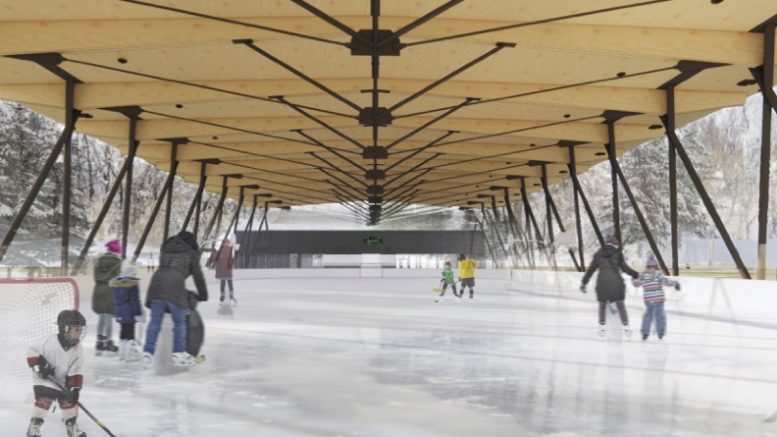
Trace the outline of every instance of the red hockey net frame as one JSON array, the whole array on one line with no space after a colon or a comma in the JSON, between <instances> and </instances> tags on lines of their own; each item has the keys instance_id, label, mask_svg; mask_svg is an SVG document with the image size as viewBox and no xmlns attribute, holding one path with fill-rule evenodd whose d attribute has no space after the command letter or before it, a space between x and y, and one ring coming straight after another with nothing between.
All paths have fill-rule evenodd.
<instances>
[{"instance_id":1,"label":"red hockey net frame","mask_svg":"<svg viewBox=\"0 0 777 437\"><path fill-rule=\"evenodd\" d=\"M26 364L27 349L33 344L52 334L57 332L56 322L57 316L62 309L79 309L80 292L77 283L71 278L2 278L0 282L0 372L4 373L0 381L0 402L22 402L32 395L32 385L31 374Z\"/></svg>"}]
</instances>

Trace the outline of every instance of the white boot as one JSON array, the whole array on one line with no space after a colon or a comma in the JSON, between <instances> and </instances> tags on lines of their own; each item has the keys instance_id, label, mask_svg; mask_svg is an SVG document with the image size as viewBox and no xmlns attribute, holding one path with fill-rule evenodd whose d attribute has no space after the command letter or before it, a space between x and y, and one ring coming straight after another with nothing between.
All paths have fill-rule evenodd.
<instances>
[{"instance_id":1,"label":"white boot","mask_svg":"<svg viewBox=\"0 0 777 437\"><path fill-rule=\"evenodd\" d=\"M126 347L125 358L126 362L133 362L141 360L143 358L143 354L142 349L140 345L137 341L133 340L129 340Z\"/></svg>"},{"instance_id":2,"label":"white boot","mask_svg":"<svg viewBox=\"0 0 777 437\"><path fill-rule=\"evenodd\" d=\"M598 332L598 336L603 339L608 337L609 335L609 327L605 324L599 324Z\"/></svg>"},{"instance_id":3,"label":"white boot","mask_svg":"<svg viewBox=\"0 0 777 437\"><path fill-rule=\"evenodd\" d=\"M65 422L66 429L69 437L86 437L86 433L80 430L76 422L76 417L69 419Z\"/></svg>"},{"instance_id":4,"label":"white boot","mask_svg":"<svg viewBox=\"0 0 777 437\"><path fill-rule=\"evenodd\" d=\"M629 324L628 323L623 325L623 333L624 337L630 338L632 334L632 331Z\"/></svg>"},{"instance_id":5,"label":"white boot","mask_svg":"<svg viewBox=\"0 0 777 437\"><path fill-rule=\"evenodd\" d=\"M118 354L119 354L118 358L120 362L126 360L128 351L128 340L121 339L119 343L119 349Z\"/></svg>"},{"instance_id":6,"label":"white boot","mask_svg":"<svg viewBox=\"0 0 777 437\"><path fill-rule=\"evenodd\" d=\"M153 357L152 353L144 352L142 356L142 363L144 367L150 367L153 363Z\"/></svg>"},{"instance_id":7,"label":"white boot","mask_svg":"<svg viewBox=\"0 0 777 437\"><path fill-rule=\"evenodd\" d=\"M178 352L172 354L172 361L174 366L179 367L192 367L198 364L195 358L190 354L186 352Z\"/></svg>"},{"instance_id":8,"label":"white boot","mask_svg":"<svg viewBox=\"0 0 777 437\"><path fill-rule=\"evenodd\" d=\"M41 427L43 423L43 419L39 418L33 418L30 420L30 424L27 431L26 437L41 437Z\"/></svg>"}]
</instances>

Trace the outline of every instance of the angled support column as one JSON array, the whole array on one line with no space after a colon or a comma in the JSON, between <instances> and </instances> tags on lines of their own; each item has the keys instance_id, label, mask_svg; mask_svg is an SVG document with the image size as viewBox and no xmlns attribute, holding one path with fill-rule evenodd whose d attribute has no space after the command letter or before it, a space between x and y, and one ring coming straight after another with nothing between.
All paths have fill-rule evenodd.
<instances>
[{"instance_id":1,"label":"angled support column","mask_svg":"<svg viewBox=\"0 0 777 437\"><path fill-rule=\"evenodd\" d=\"M63 182L61 248L61 260L62 274L66 275L68 264L72 172L71 136L81 112L74 108L74 90L75 84L84 83L59 66L65 60L60 53L53 52L40 53L8 55L8 57L24 61L30 61L65 81L65 99L64 103L65 119L65 127L32 187L20 209L15 216L0 246L0 261L2 260L19 228L58 157L64 146L63 167L64 178Z\"/></svg>"},{"instance_id":2,"label":"angled support column","mask_svg":"<svg viewBox=\"0 0 777 437\"><path fill-rule=\"evenodd\" d=\"M674 85L667 87L667 96L668 106L671 111L667 114L661 117L661 119L665 127L669 141L674 147L681 160L715 225L730 253L742 277L746 279L751 279L749 272L743 262L736 247L731 238L701 180L675 132L674 127Z\"/></svg>"},{"instance_id":3,"label":"angled support column","mask_svg":"<svg viewBox=\"0 0 777 437\"><path fill-rule=\"evenodd\" d=\"M232 230L234 224L234 230L237 231L240 214L243 204L245 200L245 191L246 187L242 186L239 189L239 197L237 207L234 215L227 229L226 235L229 235Z\"/></svg>"},{"instance_id":4,"label":"angled support column","mask_svg":"<svg viewBox=\"0 0 777 437\"><path fill-rule=\"evenodd\" d=\"M183 224L180 231L186 231L188 227L189 223L197 205L199 202L203 194L207 178L202 176L207 172L206 165L211 164L218 165L221 161L217 159L207 159L203 160L200 160L201 168L201 176L199 182L198 188L196 193L189 208Z\"/></svg>"},{"instance_id":5,"label":"angled support column","mask_svg":"<svg viewBox=\"0 0 777 437\"><path fill-rule=\"evenodd\" d=\"M608 138L607 151L609 158L611 169L612 200L613 214L613 232L618 241L622 242L619 199L618 186L618 180L616 168L617 164L616 142L615 135L615 123L625 117L639 114L631 112L608 110L603 112L602 116L605 120L608 130Z\"/></svg>"},{"instance_id":6,"label":"angled support column","mask_svg":"<svg viewBox=\"0 0 777 437\"><path fill-rule=\"evenodd\" d=\"M136 139L137 125L139 120L141 120L140 115L144 110L138 106L120 106L118 107L101 108L101 109L118 113L125 116L129 121L128 144L128 152L127 159L129 163L126 173L125 184L125 189L123 195L122 218L122 234L121 238L122 242L122 259L126 259L129 228L130 215L132 191L134 158L136 154L139 143Z\"/></svg>"},{"instance_id":7,"label":"angled support column","mask_svg":"<svg viewBox=\"0 0 777 437\"><path fill-rule=\"evenodd\" d=\"M65 143L72 134L79 114L75 113L70 125L66 124L60 136L55 144L38 176L30 189L26 198L9 227L8 231L0 245L0 261L2 260L14 238L21 224L35 200L40 190L48 176L62 150Z\"/></svg>"},{"instance_id":8,"label":"angled support column","mask_svg":"<svg viewBox=\"0 0 777 437\"><path fill-rule=\"evenodd\" d=\"M174 178L177 172L178 163L177 158L178 145L189 143L187 138L170 138L166 140L171 143L170 167L169 172ZM168 188L166 208L164 220L163 238L163 242L167 241L169 236L170 224L172 213L172 204L174 188L174 181Z\"/></svg>"},{"instance_id":9,"label":"angled support column","mask_svg":"<svg viewBox=\"0 0 777 437\"><path fill-rule=\"evenodd\" d=\"M169 193L170 187L173 183L176 174L170 172L158 196L148 220L133 254L131 261L134 264L137 260L144 246L146 240L155 222L162 204Z\"/></svg>"},{"instance_id":10,"label":"angled support column","mask_svg":"<svg viewBox=\"0 0 777 437\"><path fill-rule=\"evenodd\" d=\"M130 164L129 158L126 158L115 179L99 213L93 225L76 262L70 274L75 276L83 264L92 243L104 220L104 219L111 207L116 194L120 187L124 177Z\"/></svg>"},{"instance_id":11,"label":"angled support column","mask_svg":"<svg viewBox=\"0 0 777 437\"><path fill-rule=\"evenodd\" d=\"M777 110L777 97L774 91L775 35L775 22L766 23L764 31L764 62L760 70L751 71L759 84L762 95L762 126L759 192L758 237L758 264L756 274L757 279L766 279L766 250L768 234L767 228L768 224L768 208L769 202L771 147L772 112Z\"/></svg>"},{"instance_id":12,"label":"angled support column","mask_svg":"<svg viewBox=\"0 0 777 437\"><path fill-rule=\"evenodd\" d=\"M613 168L615 169L627 196L633 208L642 228L644 234L650 246L653 253L656 257L663 272L668 275L669 271L660 252L653 236L649 229L646 221L629 186L620 166L615 159ZM614 153L609 147L605 146L605 149L607 149L608 153Z\"/></svg>"},{"instance_id":13,"label":"angled support column","mask_svg":"<svg viewBox=\"0 0 777 437\"><path fill-rule=\"evenodd\" d=\"M207 242L213 230L214 224L221 218L223 206L224 205L228 191L228 180L230 177L238 179L243 175L235 174L233 175L224 175L222 178L222 190L215 210L207 225L201 241L203 246ZM214 238L214 248L216 242ZM218 228L217 230L217 238L218 236Z\"/></svg>"},{"instance_id":14,"label":"angled support column","mask_svg":"<svg viewBox=\"0 0 777 437\"><path fill-rule=\"evenodd\" d=\"M526 213L527 217L534 229L535 234L539 247L544 247L544 238L537 223L536 219L528 199L527 191L526 189L525 178L521 178L521 184L520 188L522 199Z\"/></svg>"},{"instance_id":15,"label":"angled support column","mask_svg":"<svg viewBox=\"0 0 777 437\"><path fill-rule=\"evenodd\" d=\"M240 240L239 243L239 250L238 255L240 255L240 263L237 263L242 267L246 267L247 261L248 247L244 246L248 235L252 227L257 207L257 200L258 196L254 194L253 199L251 213L249 214L249 218ZM250 238L247 239L250 241Z\"/></svg>"},{"instance_id":16,"label":"angled support column","mask_svg":"<svg viewBox=\"0 0 777 437\"><path fill-rule=\"evenodd\" d=\"M198 196L195 208L193 228L193 233L196 241L198 239L199 231L199 226L202 207L202 200L204 191L198 195ZM202 164L200 171L200 175L199 186L202 186L204 189L207 179L206 170L206 166Z\"/></svg>"},{"instance_id":17,"label":"angled support column","mask_svg":"<svg viewBox=\"0 0 777 437\"><path fill-rule=\"evenodd\" d=\"M71 202L72 168L72 129L71 134L66 137L64 142L63 159L63 184L61 246L61 271L63 276L67 274L69 263L69 248L70 226ZM66 81L65 104L65 125L75 126L75 122L79 114L77 112L74 107L74 96L75 80L69 77Z\"/></svg>"}]
</instances>

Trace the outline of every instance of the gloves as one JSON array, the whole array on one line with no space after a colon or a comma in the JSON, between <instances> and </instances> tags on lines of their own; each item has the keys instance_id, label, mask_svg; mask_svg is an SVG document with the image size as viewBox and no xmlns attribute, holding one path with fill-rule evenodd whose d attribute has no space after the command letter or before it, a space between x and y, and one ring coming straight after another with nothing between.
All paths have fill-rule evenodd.
<instances>
[{"instance_id":1,"label":"gloves","mask_svg":"<svg viewBox=\"0 0 777 437\"><path fill-rule=\"evenodd\" d=\"M580 286L580 290L583 294L587 293L586 286L585 284L581 284Z\"/></svg>"},{"instance_id":2,"label":"gloves","mask_svg":"<svg viewBox=\"0 0 777 437\"><path fill-rule=\"evenodd\" d=\"M681 291L681 285L678 283L676 283L675 286L675 290L677 291Z\"/></svg>"},{"instance_id":3,"label":"gloves","mask_svg":"<svg viewBox=\"0 0 777 437\"><path fill-rule=\"evenodd\" d=\"M38 363L33 366L33 370L39 377L43 379L47 379L55 374L54 368L49 364L45 358L42 355L38 357Z\"/></svg>"},{"instance_id":4,"label":"gloves","mask_svg":"<svg viewBox=\"0 0 777 437\"><path fill-rule=\"evenodd\" d=\"M80 392L80 388L78 387L74 387L69 390L69 391L68 395L70 400L73 404L77 404L79 399Z\"/></svg>"}]
</instances>

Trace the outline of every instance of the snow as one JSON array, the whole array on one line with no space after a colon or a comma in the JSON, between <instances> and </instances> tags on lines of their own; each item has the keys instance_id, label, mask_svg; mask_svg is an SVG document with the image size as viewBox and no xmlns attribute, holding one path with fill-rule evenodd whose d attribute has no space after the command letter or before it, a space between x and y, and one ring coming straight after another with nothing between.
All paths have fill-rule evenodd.
<instances>
[{"instance_id":1,"label":"snow","mask_svg":"<svg viewBox=\"0 0 777 437\"><path fill-rule=\"evenodd\" d=\"M777 424L763 422L777 407L776 341L774 321L751 313L756 308L768 314L768 290L744 300L739 282L726 282L729 298L710 299L710 283L685 279L683 294L672 294L668 309L668 336L662 341L624 340L615 330L608 340L597 339L594 297L575 291L579 274L540 273L528 278L517 272L480 272L475 299L460 300L447 296L436 305L430 288L436 286L438 272L413 272L418 277L402 277L403 271L385 270L384 278L328 277L328 270L285 271L285 277L272 277L272 271L236 271L237 307L232 318L217 315L218 284L209 282L211 300L200 308L206 324L205 362L192 370L145 369L139 364L122 364L114 358L93 356L95 316L89 309L88 289L82 302L92 331L85 343L85 386L81 398L84 405L118 436L383 436L441 437L446 436L733 436L777 435ZM28 400L0 400L0 420L8 435L23 435L32 405ZM58 411L43 425L44 436L65 436ZM633 325L637 325L643 308L640 297L630 291L627 303ZM707 317L707 306L742 306L746 311ZM104 434L89 418L81 414L80 425L91 437ZM169 340L162 338L157 358L164 361ZM744 322L750 317L759 319L759 327ZM773 283L749 281L767 287Z\"/></svg>"}]
</instances>

